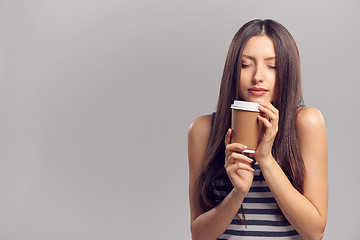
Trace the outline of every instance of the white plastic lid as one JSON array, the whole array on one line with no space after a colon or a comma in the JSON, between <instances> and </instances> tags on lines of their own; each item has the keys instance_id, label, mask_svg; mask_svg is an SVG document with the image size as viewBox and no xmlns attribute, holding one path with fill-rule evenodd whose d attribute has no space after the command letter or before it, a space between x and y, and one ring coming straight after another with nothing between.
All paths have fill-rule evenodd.
<instances>
[{"instance_id":1,"label":"white plastic lid","mask_svg":"<svg viewBox=\"0 0 360 240\"><path fill-rule=\"evenodd\" d=\"M259 104L254 102L241 101L235 100L233 104L231 106L232 109L235 109L247 111L260 112L258 108L259 108Z\"/></svg>"},{"instance_id":2,"label":"white plastic lid","mask_svg":"<svg viewBox=\"0 0 360 240\"><path fill-rule=\"evenodd\" d=\"M242 152L244 153L255 153L255 150L247 149Z\"/></svg>"}]
</instances>

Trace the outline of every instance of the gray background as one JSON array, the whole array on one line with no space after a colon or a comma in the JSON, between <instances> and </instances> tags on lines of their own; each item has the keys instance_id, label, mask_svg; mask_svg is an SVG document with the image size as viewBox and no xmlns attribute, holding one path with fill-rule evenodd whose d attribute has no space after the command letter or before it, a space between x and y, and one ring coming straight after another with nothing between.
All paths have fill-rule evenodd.
<instances>
[{"instance_id":1,"label":"gray background","mask_svg":"<svg viewBox=\"0 0 360 240\"><path fill-rule=\"evenodd\" d=\"M175 1L157 0L153 1L77 0L0 0L0 239L190 239L188 197L187 130L193 119L200 115L210 113L215 109L224 62L231 39L241 25L255 18L273 18L287 27L297 42L301 54L304 96L307 105L319 108L326 119L329 144L329 211L325 239L359 239L359 193L358 178L359 158L357 152L359 135L358 116L360 37L360 1Z\"/></svg>"}]
</instances>

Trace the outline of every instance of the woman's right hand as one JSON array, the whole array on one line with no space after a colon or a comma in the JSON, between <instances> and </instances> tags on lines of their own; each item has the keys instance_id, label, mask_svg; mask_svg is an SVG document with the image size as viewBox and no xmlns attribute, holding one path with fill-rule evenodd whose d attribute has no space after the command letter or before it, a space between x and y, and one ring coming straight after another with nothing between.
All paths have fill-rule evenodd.
<instances>
[{"instance_id":1,"label":"woman's right hand","mask_svg":"<svg viewBox=\"0 0 360 240\"><path fill-rule=\"evenodd\" d=\"M230 143L231 139L232 129L229 129L225 137L225 144L226 148L225 153L225 164L224 166L229 177L234 187L235 193L243 195L247 194L251 186L253 179L254 173L254 169L252 168L252 164L253 160L242 153L247 147L239 143Z\"/></svg>"}]
</instances>

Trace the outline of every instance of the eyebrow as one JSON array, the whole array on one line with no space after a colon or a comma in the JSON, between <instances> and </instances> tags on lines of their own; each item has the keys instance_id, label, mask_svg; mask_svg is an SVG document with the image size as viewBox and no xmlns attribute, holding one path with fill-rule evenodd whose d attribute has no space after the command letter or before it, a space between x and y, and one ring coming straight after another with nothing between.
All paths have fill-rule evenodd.
<instances>
[{"instance_id":1,"label":"eyebrow","mask_svg":"<svg viewBox=\"0 0 360 240\"><path fill-rule=\"evenodd\" d=\"M255 58L251 56L247 55L242 55L242 57L248 58L252 60L255 60ZM272 57L265 58L264 60L271 60L275 59L276 61L276 56L272 56Z\"/></svg>"}]
</instances>

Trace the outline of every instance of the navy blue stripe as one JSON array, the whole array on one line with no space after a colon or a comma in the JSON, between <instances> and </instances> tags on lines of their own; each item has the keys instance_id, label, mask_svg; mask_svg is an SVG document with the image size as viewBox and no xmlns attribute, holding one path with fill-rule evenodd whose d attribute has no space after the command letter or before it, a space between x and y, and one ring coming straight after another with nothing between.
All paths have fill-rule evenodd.
<instances>
[{"instance_id":1,"label":"navy blue stripe","mask_svg":"<svg viewBox=\"0 0 360 240\"><path fill-rule=\"evenodd\" d=\"M276 201L273 197L271 198L253 198L247 197L242 201L245 203L276 203Z\"/></svg>"},{"instance_id":2,"label":"navy blue stripe","mask_svg":"<svg viewBox=\"0 0 360 240\"><path fill-rule=\"evenodd\" d=\"M236 236L244 236L263 237L278 237L295 236L299 234L295 231L295 230L283 232L273 232L265 231L267 232L255 231L243 231L231 230L227 230L223 233L226 234L228 234Z\"/></svg>"},{"instance_id":3,"label":"navy blue stripe","mask_svg":"<svg viewBox=\"0 0 360 240\"><path fill-rule=\"evenodd\" d=\"M281 215L282 213L280 209L249 209L245 208L244 210L245 214L256 214L273 215ZM239 213L241 213L240 209L238 212Z\"/></svg>"},{"instance_id":4,"label":"navy blue stripe","mask_svg":"<svg viewBox=\"0 0 360 240\"><path fill-rule=\"evenodd\" d=\"M246 197L243 201L243 203L277 203L275 199L273 198L254 198ZM214 195L215 200L223 201L222 200L227 196L225 195Z\"/></svg>"},{"instance_id":5,"label":"navy blue stripe","mask_svg":"<svg viewBox=\"0 0 360 240\"><path fill-rule=\"evenodd\" d=\"M265 226L290 226L290 223L286 220L280 221L262 220L246 220L246 225L250 225ZM245 221L243 220L237 219L233 219L231 223L231 224L236 225L245 225Z\"/></svg>"},{"instance_id":6,"label":"navy blue stripe","mask_svg":"<svg viewBox=\"0 0 360 240\"><path fill-rule=\"evenodd\" d=\"M262 175L256 175L255 177L254 175L253 181L265 181L264 176Z\"/></svg>"},{"instance_id":7,"label":"navy blue stripe","mask_svg":"<svg viewBox=\"0 0 360 240\"><path fill-rule=\"evenodd\" d=\"M269 187L251 187L249 191L250 192L270 192L270 191Z\"/></svg>"},{"instance_id":8,"label":"navy blue stripe","mask_svg":"<svg viewBox=\"0 0 360 240\"><path fill-rule=\"evenodd\" d=\"M267 187L251 187L249 191L252 192L270 192L270 191L269 187L265 186ZM213 185L213 190L224 191L229 192L232 190L228 188L230 187L224 186Z\"/></svg>"},{"instance_id":9,"label":"navy blue stripe","mask_svg":"<svg viewBox=\"0 0 360 240\"><path fill-rule=\"evenodd\" d=\"M264 176L262 175L255 175L253 179L253 182L260 182L265 181ZM214 181L212 185L215 187L220 187L224 188L229 187L231 186L217 185Z\"/></svg>"}]
</instances>

